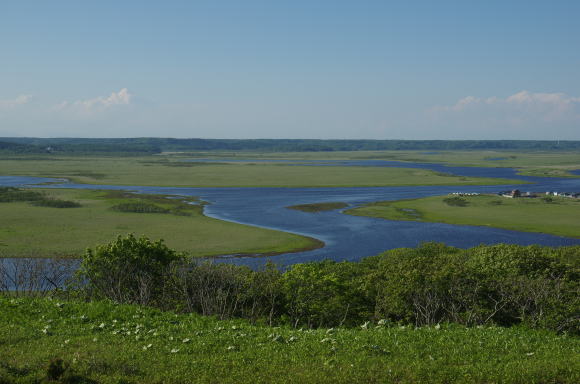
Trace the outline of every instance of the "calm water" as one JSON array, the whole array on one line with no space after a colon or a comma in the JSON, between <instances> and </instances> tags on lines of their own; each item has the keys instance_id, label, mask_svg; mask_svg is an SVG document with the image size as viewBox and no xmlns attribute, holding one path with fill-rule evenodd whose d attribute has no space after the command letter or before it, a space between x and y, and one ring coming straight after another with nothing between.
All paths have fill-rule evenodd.
<instances>
[{"instance_id":1,"label":"calm water","mask_svg":"<svg viewBox=\"0 0 580 384\"><path fill-rule=\"evenodd\" d=\"M478 186L390 187L340 188L180 188L65 184L71 188L102 189L123 189L145 193L158 193L188 196L197 196L210 203L205 211L208 216L220 219L311 236L324 241L326 246L318 250L280 255L269 258L228 258L221 261L257 267L269 259L281 265L325 259L344 260L358 260L363 257L374 255L388 249L415 246L424 241L437 241L464 248L482 244L509 243L526 245L535 244L555 246L580 244L580 239L574 239L547 235L504 230L486 227L452 225L435 223L405 222L343 215L338 211L315 213L307 213L284 208L291 205L334 201L347 202L351 207L374 201L413 198L445 194L452 192L472 192L489 193L516 188L525 191L541 192L545 191L580 192L580 179L561 179L517 176L513 169L500 168L450 167L438 164L404 163L377 160L349 161L323 162L328 165L353 166L399 166L430 169L462 176L497 177L526 180L535 184L527 185ZM0 185L18 186L52 180L37 178L0 176Z\"/></svg>"}]
</instances>

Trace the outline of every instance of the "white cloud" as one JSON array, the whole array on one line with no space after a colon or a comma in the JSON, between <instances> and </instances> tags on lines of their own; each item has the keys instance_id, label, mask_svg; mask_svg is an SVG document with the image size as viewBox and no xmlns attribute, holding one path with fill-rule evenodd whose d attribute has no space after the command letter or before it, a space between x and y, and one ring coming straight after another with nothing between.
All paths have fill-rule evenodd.
<instances>
[{"instance_id":1,"label":"white cloud","mask_svg":"<svg viewBox=\"0 0 580 384\"><path fill-rule=\"evenodd\" d=\"M445 112L458 113L481 112L508 114L509 117L524 121L533 118L534 120L539 118L547 122L574 119L580 118L580 97L570 97L563 93L533 93L525 90L504 98L495 97L484 98L480 98L472 96L468 96L459 100L453 106L442 106L433 108L430 112L439 113L447 113Z\"/></svg>"},{"instance_id":2,"label":"white cloud","mask_svg":"<svg viewBox=\"0 0 580 384\"><path fill-rule=\"evenodd\" d=\"M0 109L12 109L17 107L21 105L27 104L32 98L32 96L30 95L20 95L14 99L6 100L0 100Z\"/></svg>"},{"instance_id":3,"label":"white cloud","mask_svg":"<svg viewBox=\"0 0 580 384\"><path fill-rule=\"evenodd\" d=\"M547 139L551 137L557 137L569 139L579 139L578 128L580 124L580 97L575 97L560 93L535 93L524 90L507 97L490 97L486 98L471 96L464 97L452 105L435 107L428 111L429 120L428 124L448 137L455 138L510 138Z\"/></svg>"},{"instance_id":4,"label":"white cloud","mask_svg":"<svg viewBox=\"0 0 580 384\"><path fill-rule=\"evenodd\" d=\"M80 100L72 102L68 102L66 101L56 106L55 109L61 111L72 110L70 111L81 113L90 113L103 111L116 106L130 105L132 96L126 87L117 92L112 92L110 96L106 97L101 97L85 100Z\"/></svg>"}]
</instances>

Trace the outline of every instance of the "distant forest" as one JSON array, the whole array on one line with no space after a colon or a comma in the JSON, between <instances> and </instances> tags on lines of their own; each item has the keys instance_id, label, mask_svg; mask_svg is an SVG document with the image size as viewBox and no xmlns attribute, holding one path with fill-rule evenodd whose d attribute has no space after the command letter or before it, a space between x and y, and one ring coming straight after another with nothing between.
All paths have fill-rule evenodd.
<instances>
[{"instance_id":1,"label":"distant forest","mask_svg":"<svg viewBox=\"0 0 580 384\"><path fill-rule=\"evenodd\" d=\"M121 154L152 154L170 151L252 151L275 152L315 152L379 150L507 150L517 151L529 150L536 151L567 151L580 149L580 141L542 141L520 140L335 140L271 139L203 139L147 138L105 138L101 139L79 138L0 138L0 153L18 154L37 153L84 154L90 153Z\"/></svg>"}]
</instances>

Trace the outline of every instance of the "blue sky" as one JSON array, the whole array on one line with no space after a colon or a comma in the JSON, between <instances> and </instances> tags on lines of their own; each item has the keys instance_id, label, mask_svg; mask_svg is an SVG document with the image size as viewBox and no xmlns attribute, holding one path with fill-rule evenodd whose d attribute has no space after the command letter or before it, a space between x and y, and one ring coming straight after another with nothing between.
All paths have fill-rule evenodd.
<instances>
[{"instance_id":1,"label":"blue sky","mask_svg":"<svg viewBox=\"0 0 580 384\"><path fill-rule=\"evenodd\" d=\"M132 137L139 136L237 138L503 139L580 139L580 1L342 1L338 0L246 1L38 1L18 0L0 4L0 136L83 137Z\"/></svg>"}]
</instances>

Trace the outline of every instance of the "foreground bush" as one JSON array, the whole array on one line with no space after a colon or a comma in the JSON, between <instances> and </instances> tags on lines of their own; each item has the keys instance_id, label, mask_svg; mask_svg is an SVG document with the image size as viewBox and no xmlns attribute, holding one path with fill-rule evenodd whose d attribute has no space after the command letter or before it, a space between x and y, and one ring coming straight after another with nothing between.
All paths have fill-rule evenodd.
<instances>
[{"instance_id":1,"label":"foreground bush","mask_svg":"<svg viewBox=\"0 0 580 384\"><path fill-rule=\"evenodd\" d=\"M501 245L481 246L465 250L429 242L417 248L396 249L355 263L328 261L293 265L285 272L278 271L272 264L259 271L229 264L213 264L185 258L168 249L162 242L152 242L145 238L137 239L131 236L87 252L82 262L79 276L89 297L110 299L122 303L137 303L155 306L159 308L217 316L221 319L240 317L258 321L311 328L359 324L365 321L387 320L396 323L420 326L450 322L470 326L494 324L508 326L523 324L532 327L580 333L580 247L553 248L534 246Z\"/></svg>"},{"instance_id":2,"label":"foreground bush","mask_svg":"<svg viewBox=\"0 0 580 384\"><path fill-rule=\"evenodd\" d=\"M99 298L106 298L123 303L134 303L146 305L161 305L164 290L166 285L165 280L169 274L169 269L172 263L183 257L167 247L162 240L154 242L145 237L137 238L131 234L124 238L120 236L114 241L106 245L97 246L95 250L88 249L83 257L77 276L80 283L84 285L83 289L92 297Z\"/></svg>"}]
</instances>

